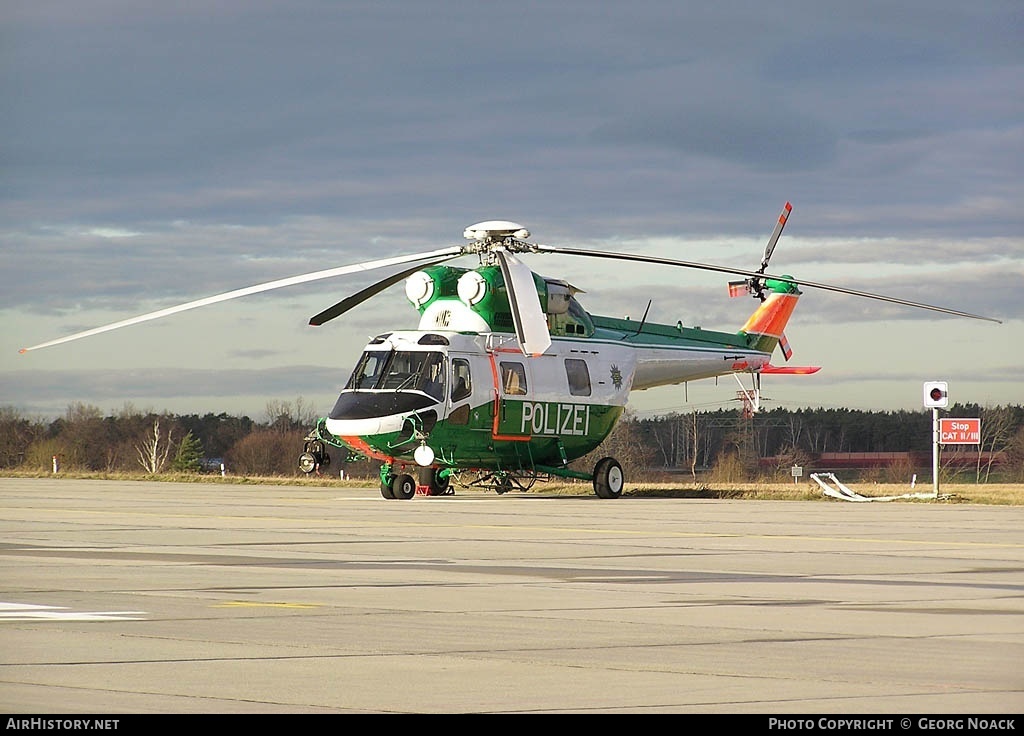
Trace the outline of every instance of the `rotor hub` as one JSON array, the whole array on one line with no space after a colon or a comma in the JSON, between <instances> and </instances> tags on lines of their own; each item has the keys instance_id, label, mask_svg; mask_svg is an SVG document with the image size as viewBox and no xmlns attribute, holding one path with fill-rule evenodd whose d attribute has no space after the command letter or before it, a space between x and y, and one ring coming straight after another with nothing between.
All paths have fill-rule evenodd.
<instances>
[{"instance_id":1,"label":"rotor hub","mask_svg":"<svg viewBox=\"0 0 1024 736\"><path fill-rule=\"evenodd\" d=\"M530 232L520 224L509 221L494 220L481 222L470 226L464 231L464 237L469 240L495 244L503 242L509 238L522 240L530 237Z\"/></svg>"}]
</instances>

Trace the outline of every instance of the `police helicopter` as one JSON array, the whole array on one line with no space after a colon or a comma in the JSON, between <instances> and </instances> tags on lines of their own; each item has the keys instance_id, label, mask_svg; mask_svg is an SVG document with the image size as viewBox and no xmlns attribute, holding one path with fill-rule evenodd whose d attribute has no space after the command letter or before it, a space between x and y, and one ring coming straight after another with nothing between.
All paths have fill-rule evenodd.
<instances>
[{"instance_id":1,"label":"police helicopter","mask_svg":"<svg viewBox=\"0 0 1024 736\"><path fill-rule=\"evenodd\" d=\"M767 273L769 261L792 209L787 201L767 243L759 269L749 270L641 255L537 244L521 224L500 220L479 222L465 229L466 243L429 251L328 269L236 290L106 325L20 350L26 352L234 298L329 277L398 266L406 267L311 317L310 325L320 326L404 280L406 297L419 314L418 328L383 333L368 341L331 411L307 435L298 467L309 474L330 463L329 445L380 462L380 493L387 500L453 494L455 486L490 488L500 493L531 488L536 481L560 477L590 481L598 498L620 498L626 481L621 464L611 456L599 459L590 473L572 469L569 464L599 448L622 416L631 392L727 375L750 376L755 410L763 374L813 374L819 367L777 366L770 361L777 348L788 362L792 354L784 331L805 286L976 319L999 320L943 307ZM730 296L749 295L759 302L745 323L735 333L648 322L597 315L587 311L576 298L581 290L564 280L537 275L518 257L523 254L555 254L592 257L713 271L745 277L728 283ZM447 263L464 255L477 258L475 267L459 267Z\"/></svg>"}]
</instances>

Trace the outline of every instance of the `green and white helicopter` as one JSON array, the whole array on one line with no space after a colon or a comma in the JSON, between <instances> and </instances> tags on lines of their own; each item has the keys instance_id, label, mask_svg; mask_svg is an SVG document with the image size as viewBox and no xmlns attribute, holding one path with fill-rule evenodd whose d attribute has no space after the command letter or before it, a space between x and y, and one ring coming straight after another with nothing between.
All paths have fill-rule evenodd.
<instances>
[{"instance_id":1,"label":"green and white helicopter","mask_svg":"<svg viewBox=\"0 0 1024 736\"><path fill-rule=\"evenodd\" d=\"M330 463L329 445L381 462L381 495L388 499L410 499L418 495L450 495L456 485L490 488L500 493L529 489L539 478L566 477L592 481L596 495L607 500L621 496L625 482L622 466L613 456L600 459L589 474L571 469L569 464L599 448L622 415L632 391L721 376L749 374L754 388L747 392L756 410L761 375L814 373L819 368L774 366L770 361L777 347L788 361L791 353L783 331L805 286L978 319L1000 321L951 309L767 273L768 263L792 209L787 202L769 239L759 270L749 271L708 264L631 254L550 246L529 242L530 232L516 222L494 220L477 223L465 229L466 244L324 270L231 291L79 333L21 350L37 349L226 300L301 283L363 271L409 266L311 317L310 325L323 325L404 279L406 296L419 313L418 328L381 334L369 341L330 413L308 434L298 466L309 474ZM716 271L746 278L728 283L730 296L752 295L760 304L736 333L652 323L592 315L575 299L580 290L564 280L539 276L519 259L519 254L556 254L602 258ZM457 267L446 263L462 256L477 257L475 268Z\"/></svg>"}]
</instances>

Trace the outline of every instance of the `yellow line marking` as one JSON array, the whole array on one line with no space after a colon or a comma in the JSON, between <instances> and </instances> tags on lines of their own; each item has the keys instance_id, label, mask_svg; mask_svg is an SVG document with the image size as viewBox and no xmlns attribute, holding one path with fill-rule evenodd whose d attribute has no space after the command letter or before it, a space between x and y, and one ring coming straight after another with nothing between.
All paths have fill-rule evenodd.
<instances>
[{"instance_id":1,"label":"yellow line marking","mask_svg":"<svg viewBox=\"0 0 1024 736\"><path fill-rule=\"evenodd\" d=\"M321 607L319 605L294 603L272 602L268 603L241 601L229 601L216 604L212 607L254 607L301 609L309 609Z\"/></svg>"}]
</instances>

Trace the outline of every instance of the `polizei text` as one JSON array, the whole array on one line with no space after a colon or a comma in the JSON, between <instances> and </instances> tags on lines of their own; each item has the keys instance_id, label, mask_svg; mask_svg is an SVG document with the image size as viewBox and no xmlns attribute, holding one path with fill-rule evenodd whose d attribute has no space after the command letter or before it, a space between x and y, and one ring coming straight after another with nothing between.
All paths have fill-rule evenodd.
<instances>
[{"instance_id":1,"label":"polizei text","mask_svg":"<svg viewBox=\"0 0 1024 736\"><path fill-rule=\"evenodd\" d=\"M522 415L520 432L524 434L547 435L585 436L589 433L590 423L590 405L548 402L524 402L522 406Z\"/></svg>"}]
</instances>

